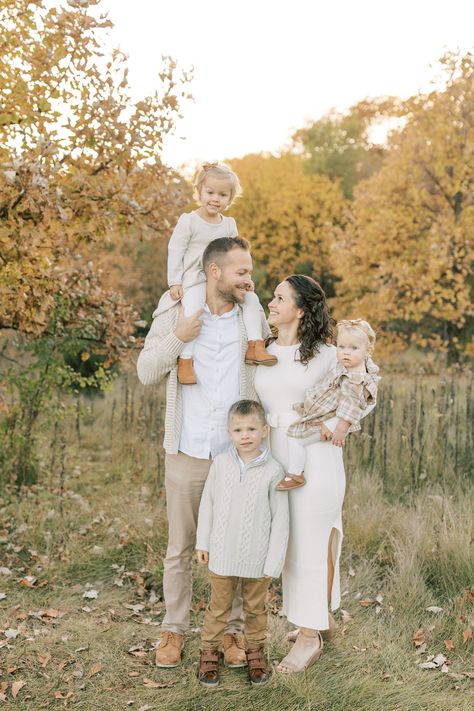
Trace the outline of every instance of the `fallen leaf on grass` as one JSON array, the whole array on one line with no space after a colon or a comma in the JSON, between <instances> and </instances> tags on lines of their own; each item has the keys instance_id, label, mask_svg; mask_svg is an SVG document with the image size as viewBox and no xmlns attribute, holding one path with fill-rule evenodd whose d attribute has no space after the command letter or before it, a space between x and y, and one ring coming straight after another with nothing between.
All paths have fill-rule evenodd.
<instances>
[{"instance_id":1,"label":"fallen leaf on grass","mask_svg":"<svg viewBox=\"0 0 474 711\"><path fill-rule=\"evenodd\" d=\"M24 578L20 579L19 584L25 587L29 588L33 588L37 582L37 578L34 576L28 575L30 576L25 576Z\"/></svg>"},{"instance_id":2,"label":"fallen leaf on grass","mask_svg":"<svg viewBox=\"0 0 474 711\"><path fill-rule=\"evenodd\" d=\"M38 657L38 661L43 669L44 668L45 668L51 660L52 657L50 653L47 653L43 654L39 654Z\"/></svg>"},{"instance_id":3,"label":"fallen leaf on grass","mask_svg":"<svg viewBox=\"0 0 474 711\"><path fill-rule=\"evenodd\" d=\"M140 604L124 604L124 607L131 610L136 614L137 614L144 609L144 605Z\"/></svg>"},{"instance_id":4,"label":"fallen leaf on grass","mask_svg":"<svg viewBox=\"0 0 474 711\"><path fill-rule=\"evenodd\" d=\"M421 628L419 628L415 634L412 639L415 645L415 647L418 647L422 645L425 641L425 631Z\"/></svg>"},{"instance_id":5,"label":"fallen leaf on grass","mask_svg":"<svg viewBox=\"0 0 474 711\"><path fill-rule=\"evenodd\" d=\"M5 567L0 567L0 575L6 576L10 576L12 575L12 571L9 568Z\"/></svg>"},{"instance_id":6,"label":"fallen leaf on grass","mask_svg":"<svg viewBox=\"0 0 474 711\"><path fill-rule=\"evenodd\" d=\"M142 706L137 710L140 711L152 711L155 707L148 704L146 704Z\"/></svg>"},{"instance_id":7,"label":"fallen leaf on grass","mask_svg":"<svg viewBox=\"0 0 474 711\"><path fill-rule=\"evenodd\" d=\"M343 622L346 623L350 622L353 618L351 614L345 610L343 609L341 609L341 617Z\"/></svg>"},{"instance_id":8,"label":"fallen leaf on grass","mask_svg":"<svg viewBox=\"0 0 474 711\"><path fill-rule=\"evenodd\" d=\"M418 665L420 669L431 669L440 668L444 666L447 659L443 654L439 654L435 656L431 655L426 662L420 663Z\"/></svg>"},{"instance_id":9,"label":"fallen leaf on grass","mask_svg":"<svg viewBox=\"0 0 474 711\"><path fill-rule=\"evenodd\" d=\"M51 618L55 618L60 617L64 615L64 613L62 613L58 610L53 608L48 608L42 615Z\"/></svg>"},{"instance_id":10,"label":"fallen leaf on grass","mask_svg":"<svg viewBox=\"0 0 474 711\"><path fill-rule=\"evenodd\" d=\"M463 631L463 640L464 644L466 644L472 639L473 635L472 630L471 628L468 628Z\"/></svg>"},{"instance_id":11,"label":"fallen leaf on grass","mask_svg":"<svg viewBox=\"0 0 474 711\"><path fill-rule=\"evenodd\" d=\"M6 599L7 596L6 593L0 592L0 601Z\"/></svg>"},{"instance_id":12,"label":"fallen leaf on grass","mask_svg":"<svg viewBox=\"0 0 474 711\"><path fill-rule=\"evenodd\" d=\"M130 677L136 677L140 676L140 673L138 672L129 672L128 675Z\"/></svg>"},{"instance_id":13,"label":"fallen leaf on grass","mask_svg":"<svg viewBox=\"0 0 474 711\"><path fill-rule=\"evenodd\" d=\"M91 668L88 675L90 677L99 673L102 669L102 663L98 662L91 667Z\"/></svg>"},{"instance_id":14,"label":"fallen leaf on grass","mask_svg":"<svg viewBox=\"0 0 474 711\"><path fill-rule=\"evenodd\" d=\"M369 607L376 603L374 599L363 599L365 600L360 600L359 603L362 607Z\"/></svg>"},{"instance_id":15,"label":"fallen leaf on grass","mask_svg":"<svg viewBox=\"0 0 474 711\"><path fill-rule=\"evenodd\" d=\"M443 611L443 609L442 607L434 606L430 606L426 608L426 611L433 612L431 613L437 614Z\"/></svg>"},{"instance_id":16,"label":"fallen leaf on grass","mask_svg":"<svg viewBox=\"0 0 474 711\"><path fill-rule=\"evenodd\" d=\"M62 670L68 666L69 666L75 663L77 661L73 658L68 658L59 662L58 667L61 671Z\"/></svg>"},{"instance_id":17,"label":"fallen leaf on grass","mask_svg":"<svg viewBox=\"0 0 474 711\"><path fill-rule=\"evenodd\" d=\"M67 700L71 698L73 696L73 692L71 691L70 691L65 694L62 693L64 692L59 691L55 691L53 696L57 699L63 700Z\"/></svg>"},{"instance_id":18,"label":"fallen leaf on grass","mask_svg":"<svg viewBox=\"0 0 474 711\"><path fill-rule=\"evenodd\" d=\"M98 591L94 589L89 589L91 590L86 590L83 594L83 598L92 599L96 599L98 596Z\"/></svg>"},{"instance_id":19,"label":"fallen leaf on grass","mask_svg":"<svg viewBox=\"0 0 474 711\"><path fill-rule=\"evenodd\" d=\"M177 683L177 680L167 681L169 682L158 682L144 677L143 682L144 686L148 688L152 688L156 689L161 688L167 688L173 686Z\"/></svg>"},{"instance_id":20,"label":"fallen leaf on grass","mask_svg":"<svg viewBox=\"0 0 474 711\"><path fill-rule=\"evenodd\" d=\"M12 684L12 686L11 691L13 699L15 699L21 689L26 685L26 681L17 681Z\"/></svg>"},{"instance_id":21,"label":"fallen leaf on grass","mask_svg":"<svg viewBox=\"0 0 474 711\"><path fill-rule=\"evenodd\" d=\"M452 640L450 639L446 640L444 640L444 644L448 652L449 651L453 651L455 647L455 646Z\"/></svg>"},{"instance_id":22,"label":"fallen leaf on grass","mask_svg":"<svg viewBox=\"0 0 474 711\"><path fill-rule=\"evenodd\" d=\"M4 636L8 639L15 639L18 635L20 630L12 628L9 628L4 631Z\"/></svg>"}]
</instances>

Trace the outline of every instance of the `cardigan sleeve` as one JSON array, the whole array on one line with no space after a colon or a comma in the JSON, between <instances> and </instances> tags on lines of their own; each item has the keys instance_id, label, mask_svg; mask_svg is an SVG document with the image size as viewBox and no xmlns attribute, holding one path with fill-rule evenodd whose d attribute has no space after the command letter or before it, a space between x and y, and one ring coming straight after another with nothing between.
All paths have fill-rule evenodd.
<instances>
[{"instance_id":1,"label":"cardigan sleeve","mask_svg":"<svg viewBox=\"0 0 474 711\"><path fill-rule=\"evenodd\" d=\"M165 377L176 365L176 361L184 347L184 342L177 338L174 332L178 311L178 304L163 313L159 313L153 320L151 328L145 339L143 348L139 355L137 363L137 371L140 382L145 385L157 383Z\"/></svg>"},{"instance_id":2,"label":"cardigan sleeve","mask_svg":"<svg viewBox=\"0 0 474 711\"><path fill-rule=\"evenodd\" d=\"M215 479L215 464L212 462L201 498L199 509L196 537L196 550L200 550L209 552L213 518L214 485Z\"/></svg>"},{"instance_id":3,"label":"cardigan sleeve","mask_svg":"<svg viewBox=\"0 0 474 711\"><path fill-rule=\"evenodd\" d=\"M270 479L269 488L269 502L271 514L271 527L267 554L264 566L264 574L275 578L279 576L282 570L285 558L289 532L289 518L288 493L277 491L275 487L278 482L284 475L283 469L279 466L276 470L274 476Z\"/></svg>"},{"instance_id":4,"label":"cardigan sleeve","mask_svg":"<svg viewBox=\"0 0 474 711\"><path fill-rule=\"evenodd\" d=\"M169 241L168 248L167 277L169 286L181 284L183 275L183 260L192 235L191 220L190 214L185 213L180 216Z\"/></svg>"}]
</instances>

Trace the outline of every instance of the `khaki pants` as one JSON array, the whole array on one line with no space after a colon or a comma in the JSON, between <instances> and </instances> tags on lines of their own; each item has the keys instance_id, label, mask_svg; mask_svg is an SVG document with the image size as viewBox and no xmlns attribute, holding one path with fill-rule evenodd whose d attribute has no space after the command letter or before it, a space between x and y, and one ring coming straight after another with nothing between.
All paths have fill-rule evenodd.
<instances>
[{"instance_id":1,"label":"khaki pants","mask_svg":"<svg viewBox=\"0 0 474 711\"><path fill-rule=\"evenodd\" d=\"M202 648L215 650L220 647L228 618L231 611L236 588L241 583L245 624L244 630L247 649L258 648L265 644L267 633L267 612L265 604L265 600L270 582L270 578L241 578L230 576L220 576L210 572L211 592L211 598L205 614L204 622L201 634Z\"/></svg>"},{"instance_id":2,"label":"khaki pants","mask_svg":"<svg viewBox=\"0 0 474 711\"><path fill-rule=\"evenodd\" d=\"M192 596L192 561L194 552L199 505L203 488L210 468L211 461L191 457L181 452L174 455L166 454L165 465L165 480L168 526L168 545L164 565L163 584L166 612L162 625L162 629L184 634L188 629ZM242 599L238 592L229 613L226 631L231 632L243 630Z\"/></svg>"}]
</instances>

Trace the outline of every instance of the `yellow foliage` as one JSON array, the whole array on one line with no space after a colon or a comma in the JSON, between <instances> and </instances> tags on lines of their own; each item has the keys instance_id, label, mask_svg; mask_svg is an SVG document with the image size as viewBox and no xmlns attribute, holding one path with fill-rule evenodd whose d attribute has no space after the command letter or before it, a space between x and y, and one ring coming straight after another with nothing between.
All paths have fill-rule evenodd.
<instances>
[{"instance_id":1,"label":"yellow foliage","mask_svg":"<svg viewBox=\"0 0 474 711\"><path fill-rule=\"evenodd\" d=\"M232 160L231 165L238 175L243 187L243 195L232 209L232 213L236 218L239 234L251 242L255 265L256 283L262 292L261 296L268 297L278 281L293 273L302 271L315 277L330 295L333 288L333 275L334 268L331 246L336 234L336 226L341 224L343 214L344 200L339 184L324 176L305 174L300 157L289 152L278 157L266 155L248 155L241 159Z\"/></svg>"},{"instance_id":2,"label":"yellow foliage","mask_svg":"<svg viewBox=\"0 0 474 711\"><path fill-rule=\"evenodd\" d=\"M387 346L393 338L404 346L411 344L448 351L454 359L470 338L468 325L473 316L470 278L473 256L474 208L472 195L474 168L474 66L472 56L462 58L448 56L442 61L449 75L446 87L424 96L417 96L403 104L406 122L403 128L392 136L386 161L379 173L357 187L346 228L341 238L344 249L338 252L337 270L340 277L335 304L338 314L363 316L384 332Z\"/></svg>"}]
</instances>

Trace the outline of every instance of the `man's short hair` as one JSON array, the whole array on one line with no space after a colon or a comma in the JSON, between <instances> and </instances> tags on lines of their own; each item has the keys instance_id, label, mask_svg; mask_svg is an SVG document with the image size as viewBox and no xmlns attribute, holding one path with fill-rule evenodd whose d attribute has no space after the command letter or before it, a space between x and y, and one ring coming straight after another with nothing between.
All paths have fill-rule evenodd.
<instances>
[{"instance_id":1,"label":"man's short hair","mask_svg":"<svg viewBox=\"0 0 474 711\"><path fill-rule=\"evenodd\" d=\"M217 262L226 254L235 249L240 249L250 252L250 244L246 239L238 237L223 237L215 239L208 244L204 251L202 258L203 269L206 271L210 263Z\"/></svg>"},{"instance_id":2,"label":"man's short hair","mask_svg":"<svg viewBox=\"0 0 474 711\"><path fill-rule=\"evenodd\" d=\"M261 421L262 425L266 425L266 415L262 406L258 401L247 399L236 401L230 408L228 414L228 420L229 424L232 416L241 416L256 415Z\"/></svg>"}]
</instances>

